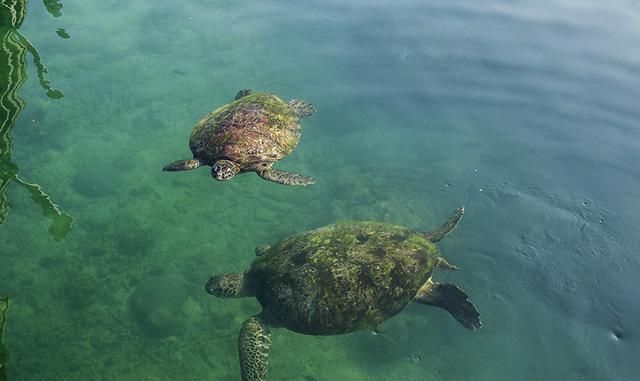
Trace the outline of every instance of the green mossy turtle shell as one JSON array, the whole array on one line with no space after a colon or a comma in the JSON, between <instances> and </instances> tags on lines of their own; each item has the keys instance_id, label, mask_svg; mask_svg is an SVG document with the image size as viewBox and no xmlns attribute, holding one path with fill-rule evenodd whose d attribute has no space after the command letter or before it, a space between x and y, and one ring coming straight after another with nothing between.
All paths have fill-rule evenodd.
<instances>
[{"instance_id":1,"label":"green mossy turtle shell","mask_svg":"<svg viewBox=\"0 0 640 381\"><path fill-rule=\"evenodd\" d=\"M247 275L256 296L264 308L264 315L270 324L306 334L325 335L337 334L375 327L383 321L401 311L413 298L418 290L427 280L436 268L440 256L438 248L421 234L401 226L375 222L343 222L287 238L276 244L263 255L255 259Z\"/></svg>"},{"instance_id":2,"label":"green mossy turtle shell","mask_svg":"<svg viewBox=\"0 0 640 381\"><path fill-rule=\"evenodd\" d=\"M235 162L243 168L258 162L276 162L291 153L300 139L301 128L299 122L299 117L289 105L275 95L264 93L253 93L221 107L204 117L195 127L190 138L190 148L195 158L206 161L210 165L218 159L227 159Z\"/></svg>"}]
</instances>

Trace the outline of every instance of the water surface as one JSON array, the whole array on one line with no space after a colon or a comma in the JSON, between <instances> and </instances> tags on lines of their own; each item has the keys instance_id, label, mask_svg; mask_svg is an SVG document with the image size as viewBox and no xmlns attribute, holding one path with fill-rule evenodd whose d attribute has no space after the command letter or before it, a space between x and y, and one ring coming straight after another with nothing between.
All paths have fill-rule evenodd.
<instances>
[{"instance_id":1,"label":"water surface","mask_svg":"<svg viewBox=\"0 0 640 381\"><path fill-rule=\"evenodd\" d=\"M467 211L458 229L439 244L444 256L462 271L437 274L437 278L463 286L479 309L485 326L475 332L467 331L443 311L414 304L381 326L379 336L366 332L319 338L274 329L269 380L634 380L640 372L639 287L640 171L640 109L640 9L637 2L620 0L599 4L576 1L349 1L200 1L113 1L67 2L57 11L31 0L23 24L12 29L27 38L46 66L45 78L56 97L42 83L31 52L24 50L24 81L13 88L23 104L2 112L15 118L3 131L3 175L0 189L4 222L0 229L0 295L11 295L6 336L11 380L239 380L236 337L243 320L261 309L255 299L223 300L204 294L203 285L210 274L248 269L255 246L342 219L374 219L427 230L441 223L456 206L465 205ZM318 184L307 188L283 187L246 173L225 184L213 180L206 169L185 173L161 173L163 164L189 156L188 139L192 126L206 113L227 102L242 88L274 92L286 99L299 98L312 102L319 111L304 121L300 146L277 167L314 176ZM159 308L173 317L156 327L147 317ZM49 201L31 191L13 177L38 185ZM132 309L132 299L149 301ZM66 231L67 215L75 220Z\"/></svg>"}]
</instances>

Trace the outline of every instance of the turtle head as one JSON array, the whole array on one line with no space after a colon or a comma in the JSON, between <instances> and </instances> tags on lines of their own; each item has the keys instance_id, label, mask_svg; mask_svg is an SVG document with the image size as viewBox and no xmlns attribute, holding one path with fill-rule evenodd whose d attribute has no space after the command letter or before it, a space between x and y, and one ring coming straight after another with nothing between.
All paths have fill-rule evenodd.
<instances>
[{"instance_id":1,"label":"turtle head","mask_svg":"<svg viewBox=\"0 0 640 381\"><path fill-rule=\"evenodd\" d=\"M248 296L251 294L247 286L245 273L225 273L212 276L205 285L206 292L217 297L227 298L231 297L238 298Z\"/></svg>"},{"instance_id":2,"label":"turtle head","mask_svg":"<svg viewBox=\"0 0 640 381\"><path fill-rule=\"evenodd\" d=\"M212 176L216 179L222 181L228 180L235 176L239 171L239 166L235 163L229 160L222 159L224 160L219 160L214 163L212 167Z\"/></svg>"}]
</instances>

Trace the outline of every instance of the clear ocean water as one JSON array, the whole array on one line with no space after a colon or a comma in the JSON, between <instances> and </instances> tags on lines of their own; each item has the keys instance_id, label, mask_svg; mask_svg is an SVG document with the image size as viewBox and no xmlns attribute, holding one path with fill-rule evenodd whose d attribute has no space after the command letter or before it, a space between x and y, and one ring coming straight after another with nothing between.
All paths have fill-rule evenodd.
<instances>
[{"instance_id":1,"label":"clear ocean water","mask_svg":"<svg viewBox=\"0 0 640 381\"><path fill-rule=\"evenodd\" d=\"M480 311L484 326L475 332L464 329L444 311L414 304L383 324L378 335L366 332L326 337L305 336L282 329L273 330L269 380L318 381L341 380L532 380L640 380L640 237L640 4L636 1L484 0L229 1L225 0L50 1L1 0L0 102L0 296L10 296L4 344L10 354L6 368L10 381L79 380L240 380L235 340L243 320L261 309L256 299L221 300L204 293L203 284L212 273L246 270L254 257L254 247L339 220L358 219L388 221L425 231L441 223L456 206L465 205L466 213L458 228L438 245L444 256L462 270L437 273L436 277L463 286ZM285 187L246 173L225 184L212 179L207 169L181 173L162 173L163 164L190 156L188 141L191 129L204 114L229 101L243 87L310 101L318 112L304 120L300 145L277 167L314 176L318 183L310 187Z\"/></svg>"}]
</instances>

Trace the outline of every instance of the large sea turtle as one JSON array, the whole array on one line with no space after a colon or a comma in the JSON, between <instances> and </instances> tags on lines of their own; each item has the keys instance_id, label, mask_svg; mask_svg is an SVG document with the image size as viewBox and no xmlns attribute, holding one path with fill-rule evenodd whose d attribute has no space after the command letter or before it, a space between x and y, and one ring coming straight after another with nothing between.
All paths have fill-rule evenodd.
<instances>
[{"instance_id":1,"label":"large sea turtle","mask_svg":"<svg viewBox=\"0 0 640 381\"><path fill-rule=\"evenodd\" d=\"M441 256L435 244L454 228L462 216L465 209L459 207L440 228L426 233L417 232L401 226L377 222L342 222L286 238L272 246L264 245L256 249L257 257L245 273L226 273L211 277L204 287L208 293L221 297L257 297L263 308L262 312L247 319L241 329L238 342L242 381L264 381L266 377L270 343L269 327L283 327L299 333L314 335L332 335L367 329L375 330L379 324L398 313L412 301L445 309L466 328L475 329L481 326L479 313L464 291L452 284L434 282L431 277L436 269L456 269Z\"/></svg>"},{"instance_id":2,"label":"large sea turtle","mask_svg":"<svg viewBox=\"0 0 640 381\"><path fill-rule=\"evenodd\" d=\"M289 185L309 185L316 182L310 177L271 168L273 164L291 153L300 139L301 129L299 118L312 115L316 109L307 102L296 99L286 102L275 95L267 93L254 93L247 89L238 91L234 101L219 108L210 113L197 123L191 134L189 145L194 159L177 161L164 166L163 171L179 171L195 169L203 165L212 166L212 176L218 180L228 180L239 173L253 171L266 180Z\"/></svg>"}]
</instances>

